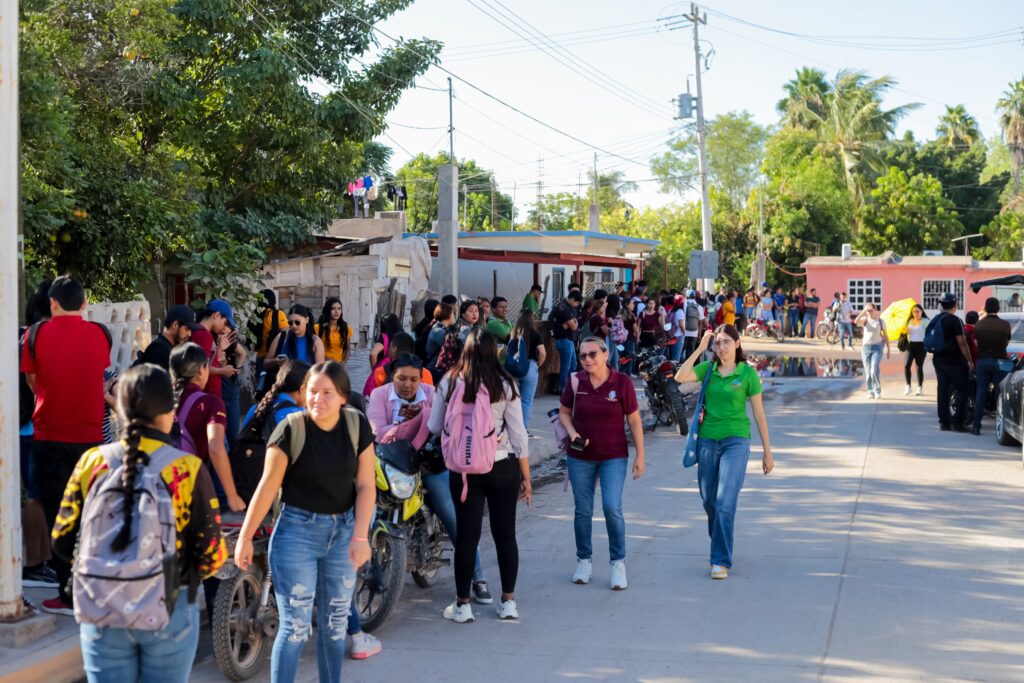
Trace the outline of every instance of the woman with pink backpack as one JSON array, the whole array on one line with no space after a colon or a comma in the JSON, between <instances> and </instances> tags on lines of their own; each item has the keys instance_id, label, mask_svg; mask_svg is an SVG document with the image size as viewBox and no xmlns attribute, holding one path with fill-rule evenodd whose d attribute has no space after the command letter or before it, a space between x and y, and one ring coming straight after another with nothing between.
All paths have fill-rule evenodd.
<instances>
[{"instance_id":1,"label":"woman with pink backpack","mask_svg":"<svg viewBox=\"0 0 1024 683\"><path fill-rule=\"evenodd\" d=\"M515 381L499 361L496 337L487 331L478 327L469 332L459 362L440 382L435 393L428 424L430 432L441 437L442 451L450 476L450 489L455 503L457 534L454 559L457 598L443 613L444 618L460 623L474 621L470 600L477 546L481 535L484 506L486 501L500 572L502 593L496 609L499 619L518 619L514 594L519 561L515 527L517 501L521 498L529 505L532 499L527 433L524 425L520 398Z\"/></svg>"}]
</instances>

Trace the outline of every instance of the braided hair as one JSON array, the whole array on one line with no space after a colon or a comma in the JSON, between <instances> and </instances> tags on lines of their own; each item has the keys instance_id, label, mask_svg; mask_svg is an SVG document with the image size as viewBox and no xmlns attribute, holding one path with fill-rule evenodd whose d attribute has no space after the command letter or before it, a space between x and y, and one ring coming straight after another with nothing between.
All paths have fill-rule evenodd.
<instances>
[{"instance_id":1,"label":"braided hair","mask_svg":"<svg viewBox=\"0 0 1024 683\"><path fill-rule=\"evenodd\" d=\"M175 410L180 406L181 397L186 386L197 378L204 367L208 366L209 359L205 351L198 345L192 342L176 346L171 352L169 365L173 382L173 396Z\"/></svg>"},{"instance_id":2,"label":"braided hair","mask_svg":"<svg viewBox=\"0 0 1024 683\"><path fill-rule=\"evenodd\" d=\"M127 446L122 462L121 481L124 494L123 514L124 522L111 546L116 553L125 550L130 542L135 493L135 482L140 468L149 464L149 455L139 448L144 428L152 427L156 417L175 411L175 402L169 375L160 367L152 363L129 368L119 379L116 390L117 409L126 427L122 436Z\"/></svg>"},{"instance_id":3,"label":"braided hair","mask_svg":"<svg viewBox=\"0 0 1024 683\"><path fill-rule=\"evenodd\" d=\"M274 384L260 401L251 419L251 424L258 424L270 411L279 396L284 393L292 393L300 390L304 384L311 365L301 360L288 360L279 368Z\"/></svg>"}]
</instances>

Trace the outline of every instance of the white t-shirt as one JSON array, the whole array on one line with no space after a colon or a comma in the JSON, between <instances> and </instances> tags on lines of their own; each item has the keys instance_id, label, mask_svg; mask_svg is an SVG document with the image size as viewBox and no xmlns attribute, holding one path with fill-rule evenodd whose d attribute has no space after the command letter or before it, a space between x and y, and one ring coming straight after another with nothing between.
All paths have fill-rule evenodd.
<instances>
[{"instance_id":1,"label":"white t-shirt","mask_svg":"<svg viewBox=\"0 0 1024 683\"><path fill-rule=\"evenodd\" d=\"M681 328L685 328L685 303L682 307L678 308L674 311L672 319L674 336L680 338L684 336L683 330Z\"/></svg>"}]
</instances>

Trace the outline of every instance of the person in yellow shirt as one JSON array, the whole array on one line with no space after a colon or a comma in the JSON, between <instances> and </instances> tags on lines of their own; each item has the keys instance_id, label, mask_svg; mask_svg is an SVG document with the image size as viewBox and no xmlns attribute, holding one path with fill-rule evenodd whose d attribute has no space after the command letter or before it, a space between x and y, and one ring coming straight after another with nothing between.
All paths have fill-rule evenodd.
<instances>
[{"instance_id":1,"label":"person in yellow shirt","mask_svg":"<svg viewBox=\"0 0 1024 683\"><path fill-rule=\"evenodd\" d=\"M264 303L261 309L260 323L250 323L249 329L255 339L256 357L260 362L265 358L269 347L274 338L280 333L288 329L287 317L284 311L277 307L277 297L275 291L265 288L261 293L264 298Z\"/></svg>"},{"instance_id":2,"label":"person in yellow shirt","mask_svg":"<svg viewBox=\"0 0 1024 683\"><path fill-rule=\"evenodd\" d=\"M316 333L323 341L326 359L342 363L346 361L349 355L352 332L351 327L344 321L342 303L338 297L327 297L319 321L316 326Z\"/></svg>"},{"instance_id":3,"label":"person in yellow shirt","mask_svg":"<svg viewBox=\"0 0 1024 683\"><path fill-rule=\"evenodd\" d=\"M732 290L729 290L726 295L722 310L723 314L723 323L729 325L735 325L736 315L735 300L736 292Z\"/></svg>"}]
</instances>

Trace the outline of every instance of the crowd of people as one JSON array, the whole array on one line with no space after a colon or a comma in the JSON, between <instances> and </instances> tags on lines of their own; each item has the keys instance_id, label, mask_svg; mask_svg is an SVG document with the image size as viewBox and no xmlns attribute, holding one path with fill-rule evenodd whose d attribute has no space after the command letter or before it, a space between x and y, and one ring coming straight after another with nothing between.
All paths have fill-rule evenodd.
<instances>
[{"instance_id":1,"label":"crowd of people","mask_svg":"<svg viewBox=\"0 0 1024 683\"><path fill-rule=\"evenodd\" d=\"M85 672L90 680L187 681L200 631L200 588L209 614L221 584L215 576L228 558L221 528L222 513L244 514L232 559L244 571L253 561L253 539L276 499L282 502L268 550L281 625L270 656L273 681L292 681L315 618L320 680L340 681L345 651L358 660L382 652L381 641L362 631L352 595L357 571L370 558L370 529L376 498L374 445L407 439L416 449L438 440L447 467L422 476L428 503L454 544L454 598L442 617L461 624L475 620L473 605L493 605L498 619L517 620L516 584L520 566L515 513L520 502L531 503L529 414L548 355L541 329L549 326L560 363L558 428L564 431L569 483L573 491L576 568L571 581L587 585L594 575L591 533L598 485L609 538L609 588L627 589L625 516L621 498L628 475L638 480L645 472L644 434L632 374L636 351L661 344L683 362L679 382L712 375L701 435L701 494L710 524L712 578L724 579L731 564L733 521L751 434L744 407L751 402L765 447L764 472L773 468L757 373L745 365L737 329L736 293L663 292L652 296L641 282L586 298L574 284L543 322L543 288L536 284L513 313L507 298L461 299L453 295L424 302L423 316L409 332L392 313L381 317L369 348L371 371L360 392L346 371L353 336L338 298L328 298L319 317L299 303L281 311L272 290L263 291L263 307L243 329L230 302L214 298L198 311L186 305L169 308L159 334L119 378L110 369L112 342L104 326L85 320L86 294L75 278L64 276L41 286L30 302L21 336L23 480L28 503L38 503L35 525L26 523L25 583L57 590L41 608L79 619ZM486 508L496 553L501 590L492 596L478 550ZM258 375L253 405L241 415L248 398L239 377L250 355ZM256 466L235 454L254 440L264 443L266 458Z\"/></svg>"}]
</instances>

